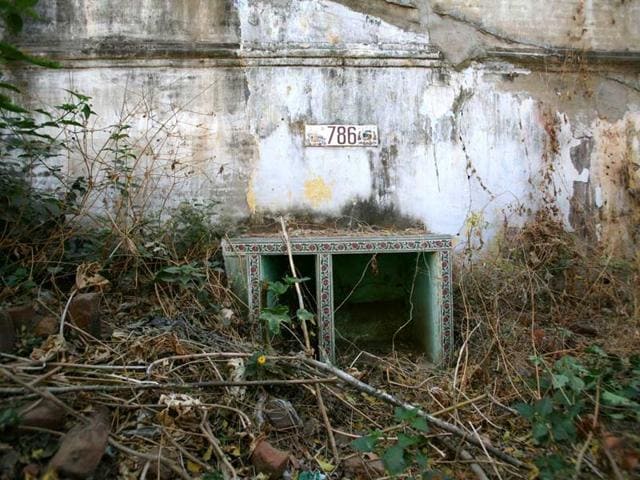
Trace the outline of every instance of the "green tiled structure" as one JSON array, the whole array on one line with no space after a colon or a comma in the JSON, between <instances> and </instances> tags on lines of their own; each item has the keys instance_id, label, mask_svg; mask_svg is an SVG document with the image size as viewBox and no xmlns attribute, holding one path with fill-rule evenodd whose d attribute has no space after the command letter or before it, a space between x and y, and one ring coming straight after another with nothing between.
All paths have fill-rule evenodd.
<instances>
[{"instance_id":1,"label":"green tiled structure","mask_svg":"<svg viewBox=\"0 0 640 480\"><path fill-rule=\"evenodd\" d=\"M337 327L342 337L353 338L363 335L375 341L375 335L390 337L395 329L404 331L402 337L411 341L435 364L444 364L451 356L453 331L451 277L451 254L452 240L450 236L425 234L419 235L394 235L380 236L317 236L291 237L290 242L296 268L305 276L311 279L304 285L315 293L315 310L318 328L318 350L321 358L335 360ZM247 236L225 240L222 247L231 286L240 297L246 299L250 318L257 322L262 308L272 301L264 292L264 282L279 280L289 273L286 246L280 235L259 237ZM400 327L394 322L391 329L384 328L386 323L392 323L391 316L398 320ZM385 342L390 346L391 338L380 338Z\"/></svg>"}]
</instances>

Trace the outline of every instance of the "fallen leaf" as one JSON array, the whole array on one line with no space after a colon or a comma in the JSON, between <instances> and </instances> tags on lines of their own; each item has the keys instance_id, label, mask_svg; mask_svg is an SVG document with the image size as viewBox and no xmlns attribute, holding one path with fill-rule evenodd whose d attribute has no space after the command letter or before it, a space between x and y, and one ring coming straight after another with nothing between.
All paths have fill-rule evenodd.
<instances>
[{"instance_id":1,"label":"fallen leaf","mask_svg":"<svg viewBox=\"0 0 640 480\"><path fill-rule=\"evenodd\" d=\"M207 449L203 455L203 459L206 463L207 462L212 458L213 447L210 445Z\"/></svg>"},{"instance_id":2,"label":"fallen leaf","mask_svg":"<svg viewBox=\"0 0 640 480\"><path fill-rule=\"evenodd\" d=\"M325 472L327 473L331 473L336 467L332 464L328 462L320 457L316 457L316 461L321 469Z\"/></svg>"},{"instance_id":3,"label":"fallen leaf","mask_svg":"<svg viewBox=\"0 0 640 480\"><path fill-rule=\"evenodd\" d=\"M35 459L33 460L38 460L42 458L43 458L44 453L44 449L40 448L41 449L36 449L31 452L31 458Z\"/></svg>"},{"instance_id":4,"label":"fallen leaf","mask_svg":"<svg viewBox=\"0 0 640 480\"><path fill-rule=\"evenodd\" d=\"M202 471L202 467L198 464L190 460L187 460L187 469L190 473L197 474L201 473Z\"/></svg>"},{"instance_id":5,"label":"fallen leaf","mask_svg":"<svg viewBox=\"0 0 640 480\"><path fill-rule=\"evenodd\" d=\"M78 266L76 272L75 284L78 291L88 287L102 287L109 284L108 280L98 273L102 269L101 265L95 262L83 263Z\"/></svg>"},{"instance_id":6,"label":"fallen leaf","mask_svg":"<svg viewBox=\"0 0 640 480\"><path fill-rule=\"evenodd\" d=\"M57 335L51 335L43 342L39 348L35 348L31 353L30 358L37 361L44 362L48 361L56 357L58 353L66 351L66 343L64 337Z\"/></svg>"}]
</instances>

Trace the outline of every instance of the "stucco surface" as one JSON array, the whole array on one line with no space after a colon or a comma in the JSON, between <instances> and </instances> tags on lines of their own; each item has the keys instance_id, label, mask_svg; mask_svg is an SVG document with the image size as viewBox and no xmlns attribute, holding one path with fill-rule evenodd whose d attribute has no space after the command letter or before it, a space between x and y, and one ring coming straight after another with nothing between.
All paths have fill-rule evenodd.
<instances>
[{"instance_id":1,"label":"stucco surface","mask_svg":"<svg viewBox=\"0 0 640 480\"><path fill-rule=\"evenodd\" d=\"M352 6L349 1L307 0L186 2L180 8L173 2L144 0L137 9L123 2L92 2L88 0L42 0L42 14L45 19L29 27L26 43L34 51L47 51L46 38L60 39L61 70L19 69L13 72L36 104L60 104L69 88L93 96L96 130L123 121L131 125L131 139L139 158L134 166L147 182L133 198L141 208L163 209L183 201L215 204L215 215L226 222L255 221L277 214L302 215L321 221L351 218L374 224L393 225L421 222L430 232L458 235L460 244L482 249L506 226L519 225L541 207L554 207L567 226L628 250L638 235L633 224L639 189L638 131L640 123L638 77L633 65L568 65L550 70L490 60L452 65L437 52L448 31L453 45L467 29L484 39L489 29L527 42L566 47L576 43L565 36L579 2L561 2L553 28L546 31L524 2L491 2L483 8L473 2L411 2L407 5L376 1L369 8ZM594 1L583 6L585 32L580 39L584 48L615 51L634 49L638 11L631 4L618 7ZM317 148L303 146L304 124L376 124L381 138L379 147ZM75 42L86 45L99 39L117 53L119 42L138 45L135 55L106 55L95 48L85 50L69 46ZM140 43L156 41L192 55L151 54L146 59ZM88 168L83 158L69 158L65 164L72 175L91 175L98 168ZM91 136L97 146L109 136L103 130ZM96 199L96 204L108 209L113 199ZM487 48L471 34L471 48ZM398 9L408 12L404 23Z\"/></svg>"}]
</instances>

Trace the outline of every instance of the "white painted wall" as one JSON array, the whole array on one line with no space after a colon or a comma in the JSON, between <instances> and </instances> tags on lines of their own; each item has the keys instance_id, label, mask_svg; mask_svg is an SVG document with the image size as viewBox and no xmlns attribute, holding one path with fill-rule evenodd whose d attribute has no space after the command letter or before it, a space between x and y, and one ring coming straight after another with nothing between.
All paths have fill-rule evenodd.
<instances>
[{"instance_id":1,"label":"white painted wall","mask_svg":"<svg viewBox=\"0 0 640 480\"><path fill-rule=\"evenodd\" d=\"M184 201L217 201L219 217L238 221L277 213L308 214L323 219L360 214L363 203L380 212L422 223L431 232L458 235L462 244L485 245L506 225L519 225L546 202L551 202L570 229L576 182L588 182L596 198L589 214L603 240L633 242L633 225L620 219L633 207L627 184L640 185L638 163L639 97L631 88L619 107L625 114L608 119L596 111L596 98L585 97L567 107L552 94L548 83L564 80L563 73L535 72L505 64L470 64L459 72L432 60L416 61L431 50L428 33L410 32L329 0L237 0L233 5L236 23L204 18L194 28L175 19L189 17L168 4L164 7L182 38L240 40L240 50L236 59L111 59L74 53L62 69L17 71L34 103L57 104L64 100L66 87L93 96L97 130L124 119L131 127L133 143L140 155L138 172L147 182L134 201L145 208L163 208ZM311 148L303 146L304 125L326 123L377 124L381 145L367 148ZM107 12L86 9L87 23L79 36L102 33ZM594 142L583 169L576 166L571 151L588 137ZM92 174L83 158L68 158L68 171L75 176ZM627 183L610 180L607 163L626 173ZM109 17L118 26L107 28L108 32L139 34ZM341 66L344 57L364 58L367 64ZM503 75L516 74L529 87L516 87ZM97 133L91 140L96 147L106 140L105 133ZM224 25L221 29L202 34L205 25ZM231 8L221 0L212 12Z\"/></svg>"}]
</instances>

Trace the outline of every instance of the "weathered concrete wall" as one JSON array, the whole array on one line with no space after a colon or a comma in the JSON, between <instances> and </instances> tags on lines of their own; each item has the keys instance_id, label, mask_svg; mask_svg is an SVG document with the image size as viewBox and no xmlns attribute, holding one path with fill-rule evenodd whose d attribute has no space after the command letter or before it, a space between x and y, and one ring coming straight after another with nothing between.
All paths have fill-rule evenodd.
<instances>
[{"instance_id":1,"label":"weathered concrete wall","mask_svg":"<svg viewBox=\"0 0 640 480\"><path fill-rule=\"evenodd\" d=\"M621 0L604 1L592 0L545 0L534 2L523 0L434 0L432 4L433 10L439 15L461 23L466 23L497 40L506 40L511 43L533 46L554 47L575 47L587 50L612 51L621 51L638 50L640 38L640 26L637 21L640 15L640 6L637 2Z\"/></svg>"},{"instance_id":2,"label":"weathered concrete wall","mask_svg":"<svg viewBox=\"0 0 640 480\"><path fill-rule=\"evenodd\" d=\"M239 42L239 23L236 9L232 0L182 0L178 2L170 0L137 0L133 2L125 0L96 1L86 0L41 0L38 6L40 20L28 23L25 29L25 36L31 43L47 45L58 42L74 42L77 48L81 42L98 42L102 40L130 39L167 42L214 42L222 44L233 44Z\"/></svg>"},{"instance_id":3,"label":"weathered concrete wall","mask_svg":"<svg viewBox=\"0 0 640 480\"><path fill-rule=\"evenodd\" d=\"M543 206L554 208L569 227L629 251L638 236L640 93L637 50L640 14L635 2L569 1L545 5L521 1L480 2L391 0L356 2L349 0L230 0L177 2L150 0L135 3L80 0L41 0L43 20L30 26L23 40L29 49L62 59L62 70L25 69L14 72L37 102L59 104L68 87L93 97L97 128L123 121L132 126L131 136L140 155L136 167L147 182L134 199L140 206L159 208L185 201L216 201L220 219L260 221L263 217L282 212L309 216L319 221L341 217L378 224L402 226L420 221L432 232L460 235L461 242L481 248L506 225L518 225ZM304 148L303 125L323 123L377 124L381 146L365 148ZM90 173L81 158L70 158L68 171L79 176ZM577 48L559 61L551 48ZM108 138L107 133L96 133L91 140L98 146Z\"/></svg>"}]
</instances>

